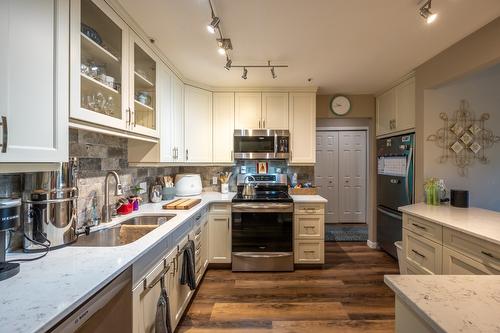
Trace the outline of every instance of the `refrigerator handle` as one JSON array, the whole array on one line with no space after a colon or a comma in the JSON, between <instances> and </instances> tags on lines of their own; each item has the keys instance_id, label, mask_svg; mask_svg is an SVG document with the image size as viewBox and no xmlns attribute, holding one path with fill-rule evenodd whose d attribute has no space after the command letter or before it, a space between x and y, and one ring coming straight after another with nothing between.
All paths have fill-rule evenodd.
<instances>
[{"instance_id":1,"label":"refrigerator handle","mask_svg":"<svg viewBox=\"0 0 500 333\"><path fill-rule=\"evenodd\" d=\"M410 203L412 203L412 195L413 194L409 193L409 177L410 167L412 162L413 156L413 147L410 147L408 157L406 168L405 185L405 189L409 204Z\"/></svg>"}]
</instances>

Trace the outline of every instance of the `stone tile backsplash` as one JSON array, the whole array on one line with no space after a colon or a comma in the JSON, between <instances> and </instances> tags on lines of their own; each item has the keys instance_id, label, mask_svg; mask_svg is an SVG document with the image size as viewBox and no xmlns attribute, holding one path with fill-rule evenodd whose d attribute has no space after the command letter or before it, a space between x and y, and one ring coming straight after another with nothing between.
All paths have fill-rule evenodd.
<instances>
[{"instance_id":1,"label":"stone tile backsplash","mask_svg":"<svg viewBox=\"0 0 500 333\"><path fill-rule=\"evenodd\" d=\"M126 196L132 194L132 188L142 182L147 182L147 188L156 183L156 177L170 175L174 176L178 173L200 173L202 180L202 184L205 191L220 191L220 185L212 185L212 177L221 172L229 171L233 172L230 182L230 191L236 191L235 174L239 172L241 166L245 165L248 173L256 171L256 161L240 161L234 166L181 166L159 167L130 167L127 160L128 152L128 143L126 139L83 130L69 129L69 153L71 157L79 157L79 198L78 203L79 217L78 222L80 226L92 217L92 202L96 197L99 217L104 203L104 181L106 174L109 170L117 170ZM269 161L269 172L273 173L280 169L282 173L288 173L289 179L293 173L297 173L299 182L314 182L314 166L289 166L283 161ZM0 192L0 197L9 195L9 191L17 194L22 188L22 175L16 174L14 175L0 175L0 187L5 190ZM149 201L147 193L142 195L144 203ZM110 194L110 201L115 202L117 198Z\"/></svg>"}]
</instances>

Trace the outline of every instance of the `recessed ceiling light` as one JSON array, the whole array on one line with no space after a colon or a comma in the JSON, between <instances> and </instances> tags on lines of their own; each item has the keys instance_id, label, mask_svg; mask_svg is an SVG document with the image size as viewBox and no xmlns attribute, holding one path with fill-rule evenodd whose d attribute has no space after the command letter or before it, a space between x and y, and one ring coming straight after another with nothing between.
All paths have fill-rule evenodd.
<instances>
[{"instance_id":1,"label":"recessed ceiling light","mask_svg":"<svg viewBox=\"0 0 500 333\"><path fill-rule=\"evenodd\" d=\"M430 9L431 9L431 4L432 0L428 0L420 9L419 12L421 16L425 19L427 20L425 21L429 24L433 23L436 19L438 15L437 13L432 13Z\"/></svg>"},{"instance_id":2,"label":"recessed ceiling light","mask_svg":"<svg viewBox=\"0 0 500 333\"><path fill-rule=\"evenodd\" d=\"M207 29L209 33L214 34L220 22L220 19L218 17L214 16L212 19L211 23L208 26L207 24Z\"/></svg>"}]
</instances>

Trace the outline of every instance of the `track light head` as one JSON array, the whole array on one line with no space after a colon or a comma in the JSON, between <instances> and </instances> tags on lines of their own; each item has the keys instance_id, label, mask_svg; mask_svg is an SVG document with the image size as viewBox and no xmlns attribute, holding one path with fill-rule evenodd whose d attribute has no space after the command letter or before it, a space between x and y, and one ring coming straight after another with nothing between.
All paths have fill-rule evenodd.
<instances>
[{"instance_id":1,"label":"track light head","mask_svg":"<svg viewBox=\"0 0 500 333\"><path fill-rule=\"evenodd\" d=\"M226 53L228 50L232 50L232 44L230 39L228 38L224 38L222 39L217 39L218 46L218 50L219 54L224 55L226 55Z\"/></svg>"},{"instance_id":2,"label":"track light head","mask_svg":"<svg viewBox=\"0 0 500 333\"><path fill-rule=\"evenodd\" d=\"M224 67L225 69L229 71L231 69L232 61L231 59L227 58L227 61L225 66Z\"/></svg>"},{"instance_id":3,"label":"track light head","mask_svg":"<svg viewBox=\"0 0 500 333\"><path fill-rule=\"evenodd\" d=\"M248 71L245 66L243 69L243 73L241 77L245 80L247 79L247 75Z\"/></svg>"},{"instance_id":4,"label":"track light head","mask_svg":"<svg viewBox=\"0 0 500 333\"><path fill-rule=\"evenodd\" d=\"M425 21L429 24L433 23L436 19L438 15L437 13L432 13L430 9L431 9L431 4L432 0L428 0L420 9L419 12L421 16L425 19L427 20Z\"/></svg>"},{"instance_id":5,"label":"track light head","mask_svg":"<svg viewBox=\"0 0 500 333\"><path fill-rule=\"evenodd\" d=\"M273 79L276 79L277 77L277 75L275 73L275 68L273 67L271 67L270 71Z\"/></svg>"},{"instance_id":6,"label":"track light head","mask_svg":"<svg viewBox=\"0 0 500 333\"><path fill-rule=\"evenodd\" d=\"M218 17L214 16L213 15L211 23L208 26L207 24L207 29L209 33L214 34L216 30L217 29L220 22L220 19Z\"/></svg>"}]
</instances>

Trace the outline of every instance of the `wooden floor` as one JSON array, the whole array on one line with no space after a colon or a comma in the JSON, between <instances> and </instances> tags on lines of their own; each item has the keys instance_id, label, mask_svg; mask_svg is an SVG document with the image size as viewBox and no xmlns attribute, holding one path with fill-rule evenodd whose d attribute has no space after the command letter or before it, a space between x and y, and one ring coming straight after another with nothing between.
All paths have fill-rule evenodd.
<instances>
[{"instance_id":1,"label":"wooden floor","mask_svg":"<svg viewBox=\"0 0 500 333\"><path fill-rule=\"evenodd\" d=\"M365 243L326 243L325 252L326 264L323 269L301 269L291 273L234 273L229 270L213 269L208 270L201 285L177 331L193 333L202 332L247 332L251 333L264 332L312 332L316 333L329 332L394 332L394 294L383 282L383 274L398 274L397 262L385 253L368 248Z\"/></svg>"}]
</instances>

